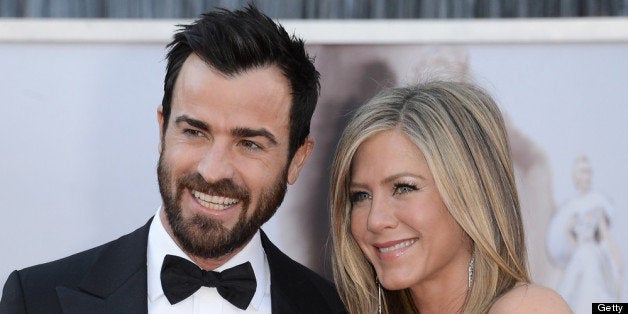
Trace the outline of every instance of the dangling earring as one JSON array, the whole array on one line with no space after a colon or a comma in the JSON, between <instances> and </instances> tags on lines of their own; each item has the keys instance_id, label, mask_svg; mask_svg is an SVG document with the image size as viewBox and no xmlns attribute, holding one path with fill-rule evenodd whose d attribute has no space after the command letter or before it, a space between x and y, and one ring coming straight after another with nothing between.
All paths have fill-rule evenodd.
<instances>
[{"instance_id":1,"label":"dangling earring","mask_svg":"<svg viewBox=\"0 0 628 314\"><path fill-rule=\"evenodd\" d=\"M382 312L382 292L380 283L378 278L376 276L376 281L378 289L378 313L381 314Z\"/></svg>"},{"instance_id":2,"label":"dangling earring","mask_svg":"<svg viewBox=\"0 0 628 314\"><path fill-rule=\"evenodd\" d=\"M474 265L475 258L475 254L473 254L469 264L468 271L468 287L470 290L473 281Z\"/></svg>"}]
</instances>

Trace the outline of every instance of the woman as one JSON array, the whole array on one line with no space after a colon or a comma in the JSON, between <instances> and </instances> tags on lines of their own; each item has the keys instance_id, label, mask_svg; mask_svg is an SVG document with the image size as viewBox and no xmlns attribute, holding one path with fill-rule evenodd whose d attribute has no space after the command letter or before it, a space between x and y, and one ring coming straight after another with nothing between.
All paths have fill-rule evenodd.
<instances>
[{"instance_id":1,"label":"woman","mask_svg":"<svg viewBox=\"0 0 628 314\"><path fill-rule=\"evenodd\" d=\"M531 283L527 268L523 228L506 131L500 111L489 95L479 88L467 83L453 82L430 82L417 86L387 90L375 97L357 111L343 133L335 155L332 171L331 207L334 277L342 299L351 313L487 313L529 313L533 312L570 313L569 308L559 295L551 290Z\"/></svg>"}]
</instances>

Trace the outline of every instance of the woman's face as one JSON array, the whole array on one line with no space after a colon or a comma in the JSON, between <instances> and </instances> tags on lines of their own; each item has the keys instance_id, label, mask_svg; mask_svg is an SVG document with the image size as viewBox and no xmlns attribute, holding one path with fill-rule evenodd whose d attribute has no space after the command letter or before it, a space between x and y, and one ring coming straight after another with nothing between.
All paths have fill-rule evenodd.
<instances>
[{"instance_id":1,"label":"woman's face","mask_svg":"<svg viewBox=\"0 0 628 314\"><path fill-rule=\"evenodd\" d=\"M433 176L421 151L401 132L393 130L376 133L360 145L352 161L351 173L350 196L352 205L351 218L351 232L361 249L372 264L382 285L387 289L394 290L409 288L416 289L432 286L443 288L462 282L466 288L471 247L469 238L453 218L443 202L435 184Z\"/></svg>"}]
</instances>

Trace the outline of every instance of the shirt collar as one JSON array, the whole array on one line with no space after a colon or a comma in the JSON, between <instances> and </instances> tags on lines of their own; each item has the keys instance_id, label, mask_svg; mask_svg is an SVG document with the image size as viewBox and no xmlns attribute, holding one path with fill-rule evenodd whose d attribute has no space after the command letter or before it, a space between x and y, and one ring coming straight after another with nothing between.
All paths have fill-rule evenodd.
<instances>
[{"instance_id":1,"label":"shirt collar","mask_svg":"<svg viewBox=\"0 0 628 314\"><path fill-rule=\"evenodd\" d=\"M157 211L150 225L148 240L147 257L147 269L148 297L151 303L161 297L165 297L162 289L160 275L164 257L168 254L178 256L186 259L191 260L169 235L161 221L160 216L161 206ZM214 271L221 271L225 269L233 267L246 262L250 262L256 277L257 287L250 305L258 310L263 300L264 294L270 287L270 273L268 264L264 250L262 246L259 229L250 241L243 249L224 264Z\"/></svg>"}]
</instances>

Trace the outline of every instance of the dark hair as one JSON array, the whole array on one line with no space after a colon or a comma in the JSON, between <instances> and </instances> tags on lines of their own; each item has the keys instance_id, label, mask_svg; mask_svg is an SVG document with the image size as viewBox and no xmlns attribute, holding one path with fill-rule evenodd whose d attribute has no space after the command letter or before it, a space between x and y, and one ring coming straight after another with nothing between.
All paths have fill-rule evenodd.
<instances>
[{"instance_id":1,"label":"dark hair","mask_svg":"<svg viewBox=\"0 0 628 314\"><path fill-rule=\"evenodd\" d=\"M287 33L283 27L262 13L252 4L241 10L232 11L221 9L206 13L190 25L179 25L183 27L175 34L172 42L168 44L169 51L167 55L167 70L164 82L164 94L162 105L164 119L163 132L165 134L170 114L173 89L181 67L190 54L195 53L214 69L226 75L235 76L247 70L267 66L277 66L290 83L292 95L292 103L290 111L290 125L289 158L292 158L298 147L303 144L310 131L310 123L318 98L320 88L319 75L305 50L303 40Z\"/></svg>"}]
</instances>

